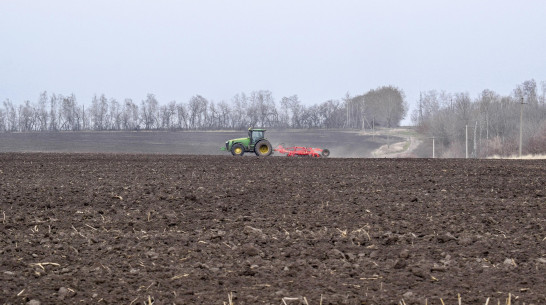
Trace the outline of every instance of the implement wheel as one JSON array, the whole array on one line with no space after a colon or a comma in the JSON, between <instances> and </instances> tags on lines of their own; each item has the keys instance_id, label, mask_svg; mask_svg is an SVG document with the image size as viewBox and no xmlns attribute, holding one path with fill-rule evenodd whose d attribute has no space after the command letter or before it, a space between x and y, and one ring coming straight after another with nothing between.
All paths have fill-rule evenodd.
<instances>
[{"instance_id":1,"label":"implement wheel","mask_svg":"<svg viewBox=\"0 0 546 305\"><path fill-rule=\"evenodd\" d=\"M322 157L326 158L329 157L330 153L331 152L327 149L323 149L322 152Z\"/></svg>"},{"instance_id":2,"label":"implement wheel","mask_svg":"<svg viewBox=\"0 0 546 305\"><path fill-rule=\"evenodd\" d=\"M270 142L266 140L260 140L255 146L255 154L258 156L267 156L271 155L273 151Z\"/></svg>"},{"instance_id":3,"label":"implement wheel","mask_svg":"<svg viewBox=\"0 0 546 305\"><path fill-rule=\"evenodd\" d=\"M231 149L231 152L233 156L243 156L245 151L244 150L244 146L242 144L236 143L238 144L234 144Z\"/></svg>"}]
</instances>

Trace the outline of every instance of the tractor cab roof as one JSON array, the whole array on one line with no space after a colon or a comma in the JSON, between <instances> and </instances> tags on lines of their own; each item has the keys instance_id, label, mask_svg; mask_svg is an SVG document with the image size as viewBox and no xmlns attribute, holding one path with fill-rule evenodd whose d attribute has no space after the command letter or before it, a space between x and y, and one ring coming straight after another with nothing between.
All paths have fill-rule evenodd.
<instances>
[{"instance_id":1,"label":"tractor cab roof","mask_svg":"<svg viewBox=\"0 0 546 305\"><path fill-rule=\"evenodd\" d=\"M247 130L252 131L266 131L266 129L260 128L252 128L252 127Z\"/></svg>"}]
</instances>

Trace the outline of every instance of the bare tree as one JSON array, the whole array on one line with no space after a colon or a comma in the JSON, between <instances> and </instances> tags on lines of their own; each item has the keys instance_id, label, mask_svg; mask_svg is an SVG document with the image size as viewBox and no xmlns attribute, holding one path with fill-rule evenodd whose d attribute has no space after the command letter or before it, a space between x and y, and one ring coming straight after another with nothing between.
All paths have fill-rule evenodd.
<instances>
[{"instance_id":1,"label":"bare tree","mask_svg":"<svg viewBox=\"0 0 546 305\"><path fill-rule=\"evenodd\" d=\"M159 109L160 114L161 124L160 124L162 129L170 129L174 128L176 116L175 117L176 111L176 101L172 101L167 105L160 106L160 111Z\"/></svg>"},{"instance_id":2,"label":"bare tree","mask_svg":"<svg viewBox=\"0 0 546 305\"><path fill-rule=\"evenodd\" d=\"M6 112L2 109L0 109L0 132L6 132L7 128L6 127L7 118L6 120Z\"/></svg>"},{"instance_id":3,"label":"bare tree","mask_svg":"<svg viewBox=\"0 0 546 305\"><path fill-rule=\"evenodd\" d=\"M107 129L109 124L108 119L108 100L103 93L100 97L94 96L92 100L91 113L93 124L93 130L103 130Z\"/></svg>"},{"instance_id":4,"label":"bare tree","mask_svg":"<svg viewBox=\"0 0 546 305\"><path fill-rule=\"evenodd\" d=\"M368 101L365 100L365 95L358 95L351 98L347 92L345 99L346 115L347 117L345 126L348 128L354 128L356 129L365 128L364 122L369 120L371 122L372 118L374 118L378 115L372 111L374 104L375 106L374 97L368 95Z\"/></svg>"},{"instance_id":5,"label":"bare tree","mask_svg":"<svg viewBox=\"0 0 546 305\"><path fill-rule=\"evenodd\" d=\"M208 122L206 126L209 129L219 129L220 127L220 116L215 103L214 104L214 100L209 103L208 112Z\"/></svg>"},{"instance_id":6,"label":"bare tree","mask_svg":"<svg viewBox=\"0 0 546 305\"><path fill-rule=\"evenodd\" d=\"M35 120L35 111L34 107L29 103L31 102L26 100L24 104L19 106L18 109L18 117L19 121L18 126L18 130L23 131L32 131L34 130L36 121Z\"/></svg>"},{"instance_id":7,"label":"bare tree","mask_svg":"<svg viewBox=\"0 0 546 305\"><path fill-rule=\"evenodd\" d=\"M176 111L178 122L177 128L182 129L188 129L188 112L185 105L181 103L176 105Z\"/></svg>"},{"instance_id":8,"label":"bare tree","mask_svg":"<svg viewBox=\"0 0 546 305\"><path fill-rule=\"evenodd\" d=\"M221 101L218 105L219 126L219 127L224 128L228 128L232 127L232 125L230 117L232 113L230 107L225 101Z\"/></svg>"},{"instance_id":9,"label":"bare tree","mask_svg":"<svg viewBox=\"0 0 546 305\"><path fill-rule=\"evenodd\" d=\"M531 80L524 81L523 83L517 86L513 93L514 96L518 101L523 99L526 103L533 105L538 104L538 98L537 85L535 80L531 78Z\"/></svg>"},{"instance_id":10,"label":"bare tree","mask_svg":"<svg viewBox=\"0 0 546 305\"><path fill-rule=\"evenodd\" d=\"M123 112L119 103L116 99L112 98L111 100L110 98L109 113L109 125L110 129L115 130L120 130L122 127L123 118L122 120Z\"/></svg>"},{"instance_id":11,"label":"bare tree","mask_svg":"<svg viewBox=\"0 0 546 305\"><path fill-rule=\"evenodd\" d=\"M334 100L328 100L320 105L319 108L320 108L319 113L321 117L321 121L322 123L320 127L329 128L342 128L345 123L345 114L344 110L341 105L340 101Z\"/></svg>"},{"instance_id":12,"label":"bare tree","mask_svg":"<svg viewBox=\"0 0 546 305\"><path fill-rule=\"evenodd\" d=\"M204 127L204 123L207 119L207 108L208 102L203 96L197 95L191 98L189 102L189 108L188 106L190 127L192 129L200 129Z\"/></svg>"},{"instance_id":13,"label":"bare tree","mask_svg":"<svg viewBox=\"0 0 546 305\"><path fill-rule=\"evenodd\" d=\"M146 100L142 101L141 110L142 119L144 124L144 128L147 130L153 129L156 125L158 121L157 117L158 107L158 102L153 94L148 94Z\"/></svg>"},{"instance_id":14,"label":"bare tree","mask_svg":"<svg viewBox=\"0 0 546 305\"><path fill-rule=\"evenodd\" d=\"M398 126L408 109L403 91L393 86L384 86L353 97L348 94L341 100L330 100L314 105L304 105L296 95L281 98L278 108L271 92L267 90L252 91L249 95L242 93L235 95L229 103L223 101L216 103L199 95L193 96L186 104L173 101L161 106L152 93L139 106L130 99L125 99L121 105L114 99L109 100L103 95L93 97L91 107L78 106L74 94L69 96L41 93L37 103L33 104L28 101L16 106L8 99L4 101L0 110L0 131L73 130L89 129L96 130L123 129L130 130L139 129L141 125L148 129L242 129L251 126L293 128L370 128L372 124L388 127ZM519 124L519 109L524 101L524 144L530 152L540 150L546 115L546 82L541 82L539 87L533 79L516 86L511 96L502 96L490 90L484 90L473 101L468 93L449 93L433 90L420 93L418 108L412 112L412 121L419 126L419 131L438 138L447 156L464 156L465 126L470 126L471 155L480 156L496 153L507 154L514 149L514 140Z\"/></svg>"},{"instance_id":15,"label":"bare tree","mask_svg":"<svg viewBox=\"0 0 546 305\"><path fill-rule=\"evenodd\" d=\"M237 94L232 98L233 109L232 122L232 128L239 129L248 128L250 124L249 120L246 115L248 106L248 99L245 93Z\"/></svg>"},{"instance_id":16,"label":"bare tree","mask_svg":"<svg viewBox=\"0 0 546 305\"><path fill-rule=\"evenodd\" d=\"M318 105L312 105L314 106L307 107L304 109L302 117L303 126L306 128L319 128L322 124L322 122L320 114L320 109Z\"/></svg>"},{"instance_id":17,"label":"bare tree","mask_svg":"<svg viewBox=\"0 0 546 305\"><path fill-rule=\"evenodd\" d=\"M38 130L41 131L46 131L48 128L48 114L46 109L47 107L48 96L46 91L45 91L41 93L38 101L38 105L36 109L36 114L38 126Z\"/></svg>"},{"instance_id":18,"label":"bare tree","mask_svg":"<svg viewBox=\"0 0 546 305\"><path fill-rule=\"evenodd\" d=\"M176 115L177 107L176 105L176 101L172 101L170 102L169 102L167 111L168 111L169 122L168 127L170 129L174 129L177 124L175 122L177 117Z\"/></svg>"},{"instance_id":19,"label":"bare tree","mask_svg":"<svg viewBox=\"0 0 546 305\"><path fill-rule=\"evenodd\" d=\"M546 81L542 81L541 83L540 81L540 88L542 93L540 95L539 100L538 100L541 105L544 106L545 103L546 105Z\"/></svg>"},{"instance_id":20,"label":"bare tree","mask_svg":"<svg viewBox=\"0 0 546 305\"><path fill-rule=\"evenodd\" d=\"M279 118L278 113L276 109L275 102L273 96L271 92L267 90L260 90L251 92L249 101L250 103L247 114L250 119L251 126L260 126L267 127L276 126L278 122Z\"/></svg>"},{"instance_id":21,"label":"bare tree","mask_svg":"<svg viewBox=\"0 0 546 305\"><path fill-rule=\"evenodd\" d=\"M139 129L139 121L140 123L139 110L138 105L135 104L132 100L133 99L125 99L122 113L121 118L123 129L128 130L132 130Z\"/></svg>"},{"instance_id":22,"label":"bare tree","mask_svg":"<svg viewBox=\"0 0 546 305\"><path fill-rule=\"evenodd\" d=\"M6 99L3 103L6 115L6 117L7 125L6 130L10 132L14 132L18 130L18 123L17 114L14 106L12 102L8 99Z\"/></svg>"},{"instance_id":23,"label":"bare tree","mask_svg":"<svg viewBox=\"0 0 546 305\"><path fill-rule=\"evenodd\" d=\"M429 132L431 126L426 125L430 123L430 119L439 112L440 108L440 94L436 90L432 90L427 92L420 92L420 95L418 107L412 114L412 120L416 126L420 127L420 131Z\"/></svg>"},{"instance_id":24,"label":"bare tree","mask_svg":"<svg viewBox=\"0 0 546 305\"><path fill-rule=\"evenodd\" d=\"M61 101L59 112L59 130L77 130L79 125L78 118L78 113L77 109L76 98L74 94L67 97L60 97Z\"/></svg>"},{"instance_id":25,"label":"bare tree","mask_svg":"<svg viewBox=\"0 0 546 305\"><path fill-rule=\"evenodd\" d=\"M52 131L56 131L58 130L57 109L57 96L53 93L50 97L50 101L49 120L50 124L49 125L49 130Z\"/></svg>"},{"instance_id":26,"label":"bare tree","mask_svg":"<svg viewBox=\"0 0 546 305\"><path fill-rule=\"evenodd\" d=\"M473 102L468 93L444 94L437 95L438 107L433 107L433 111L427 114L427 101L432 95L421 95L418 112L414 111L413 118L422 117L422 125L427 127L432 135L441 138L442 142L450 156L464 156L463 152L466 145L466 140L473 144L469 153L474 156L486 156L492 154L500 154L504 155L515 153L520 122L519 118L521 103L525 103L523 107L524 126L523 133L524 147L528 147L526 151L535 153L542 147L538 144L542 138L541 132L546 120L546 106L541 102L542 97L538 92L535 80L530 80L518 85L511 96L501 96L490 90L483 90ZM466 133L466 125L470 130L467 140Z\"/></svg>"},{"instance_id":27,"label":"bare tree","mask_svg":"<svg viewBox=\"0 0 546 305\"><path fill-rule=\"evenodd\" d=\"M297 95L294 95L289 97L283 97L281 100L281 106L284 112L287 117L289 123L289 127L296 128L303 128L303 120L302 116L304 111L304 107L299 99Z\"/></svg>"}]
</instances>

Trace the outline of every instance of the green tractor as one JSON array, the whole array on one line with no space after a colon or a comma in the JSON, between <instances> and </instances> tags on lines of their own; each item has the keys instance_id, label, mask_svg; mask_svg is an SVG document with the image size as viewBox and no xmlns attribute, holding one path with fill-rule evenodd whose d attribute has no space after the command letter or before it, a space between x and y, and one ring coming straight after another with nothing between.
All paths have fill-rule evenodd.
<instances>
[{"instance_id":1,"label":"green tractor","mask_svg":"<svg viewBox=\"0 0 546 305\"><path fill-rule=\"evenodd\" d=\"M225 146L220 149L224 151L229 151L235 156L243 156L245 152L254 152L258 156L268 156L272 154L273 150L271 144L264 136L266 130L264 129L249 128L247 138L241 138L233 139L226 141Z\"/></svg>"}]
</instances>

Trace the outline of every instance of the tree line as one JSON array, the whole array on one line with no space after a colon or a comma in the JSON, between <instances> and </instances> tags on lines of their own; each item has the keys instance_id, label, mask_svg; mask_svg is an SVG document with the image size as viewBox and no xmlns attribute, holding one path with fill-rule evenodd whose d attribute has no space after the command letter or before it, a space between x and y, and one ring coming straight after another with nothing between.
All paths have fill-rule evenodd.
<instances>
[{"instance_id":1,"label":"tree line","mask_svg":"<svg viewBox=\"0 0 546 305\"><path fill-rule=\"evenodd\" d=\"M430 137L434 137L437 144L442 145L443 157L465 157L467 146L471 157L482 157L494 155L506 156L515 154L519 151L520 119L523 123L522 136L522 149L524 154L546 154L546 82L541 82L539 87L535 80L528 80L516 86L511 95L503 96L491 90L484 90L474 99L470 97L468 93L453 93L439 92L434 90L421 93L418 105L411 114L411 119L421 133Z\"/></svg>"},{"instance_id":2,"label":"tree line","mask_svg":"<svg viewBox=\"0 0 546 305\"><path fill-rule=\"evenodd\" d=\"M231 98L230 102L223 101L217 102L211 101L200 95L195 95L186 102L171 101L162 105L153 94L148 94L146 99L137 102L127 98L122 101L102 95L94 96L89 106L78 103L74 94L66 96L59 94L42 92L36 102L25 101L17 105L7 98L0 109L0 132L67 131L91 130L95 131L114 130L195 130L244 129L253 126L272 128L358 128L365 127L363 122L388 127L398 126L407 112L407 104L402 90L392 86L385 86L369 91L365 94L353 97L347 96L340 100L329 100L318 104L307 106L295 95L281 98L279 102L274 99L272 92L265 90L254 91L249 94L243 93L237 94Z\"/></svg>"}]
</instances>

